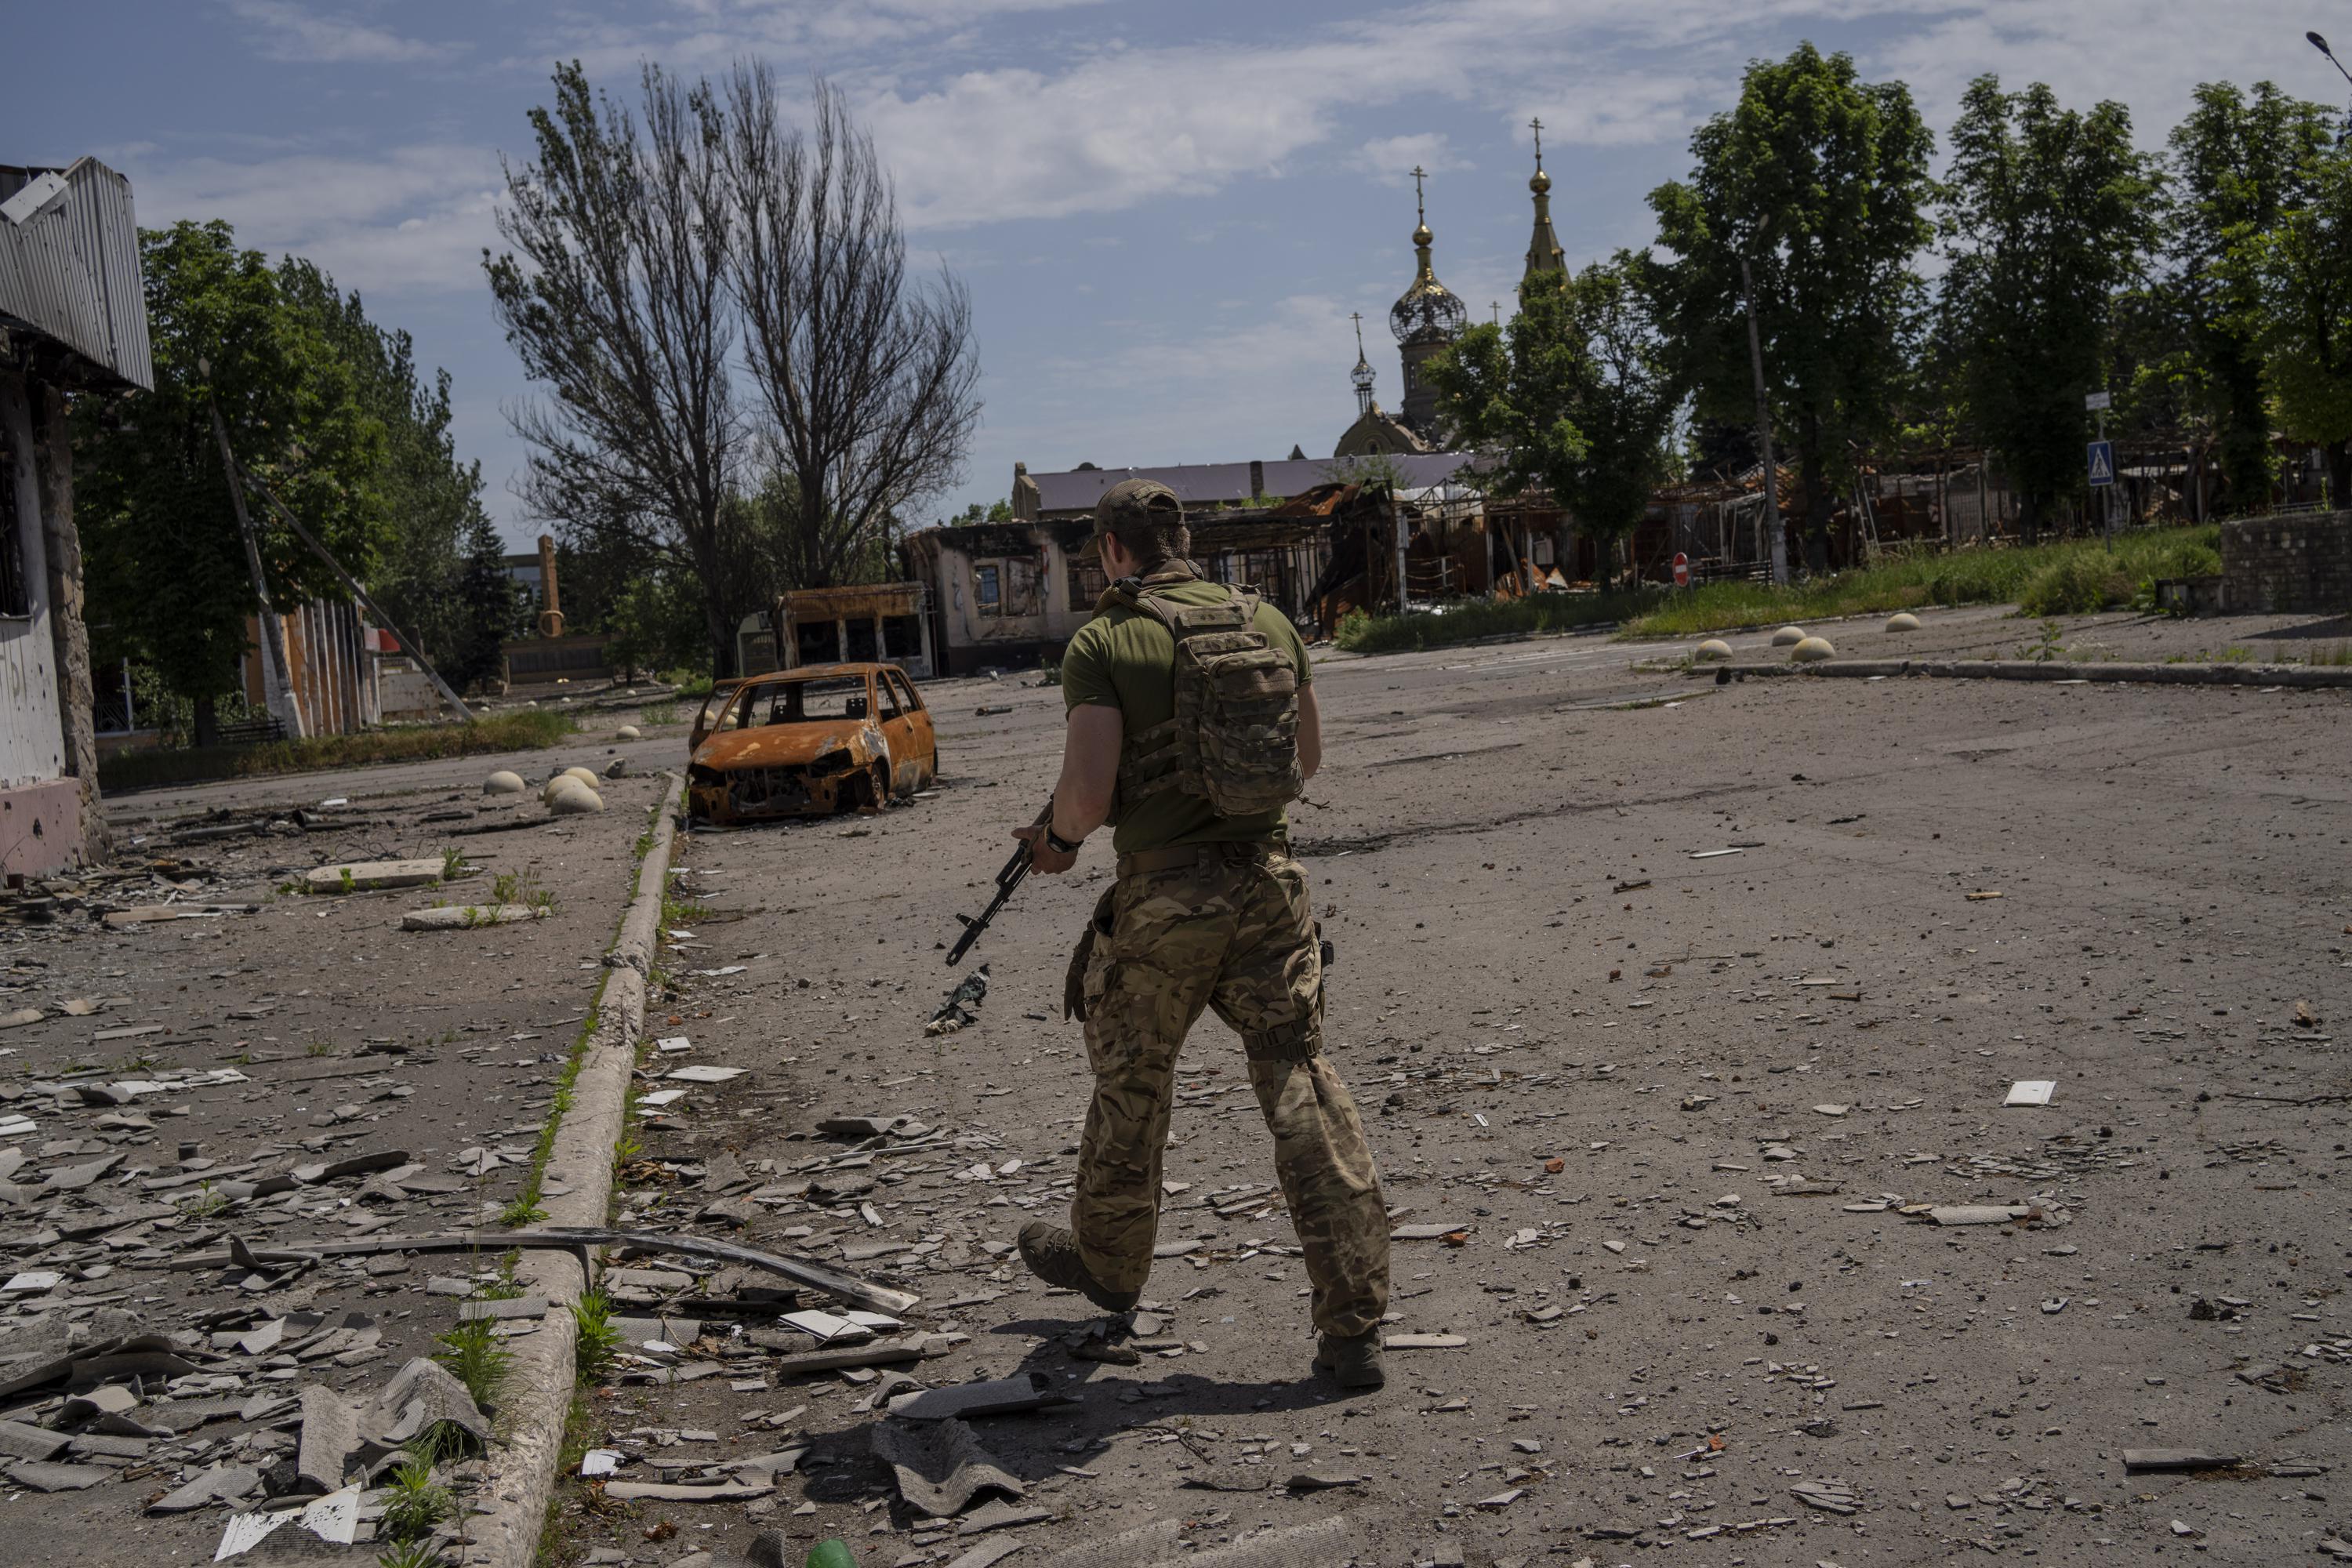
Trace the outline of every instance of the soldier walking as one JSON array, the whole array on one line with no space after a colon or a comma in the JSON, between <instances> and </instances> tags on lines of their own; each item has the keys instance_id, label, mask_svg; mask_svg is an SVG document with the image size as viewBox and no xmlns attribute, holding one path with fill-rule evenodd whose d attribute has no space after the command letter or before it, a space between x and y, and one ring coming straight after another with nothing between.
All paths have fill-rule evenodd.
<instances>
[{"instance_id":1,"label":"soldier walking","mask_svg":"<svg viewBox=\"0 0 2352 1568\"><path fill-rule=\"evenodd\" d=\"M1175 493L1155 481L1128 479L1104 493L1089 546L1113 582L1065 653L1066 750L1050 823L1021 829L1041 874L1069 870L1089 832L1112 823L1118 879L1097 908L1071 966L1065 1002L1083 1024L1095 1089L1086 1121L1070 1228L1034 1221L1020 1232L1019 1251L1031 1271L1116 1313L1137 1303L1151 1265L1176 1058L1192 1025L1210 1007L1241 1037L1252 1086L1274 1140L1277 1173L1305 1253L1319 1346L1314 1363L1347 1390L1375 1389L1383 1384L1379 1332L1389 1293L1388 1223L1379 1179L1351 1096L1321 1049L1323 967L1306 872L1287 854L1286 808L1320 763L1319 724L1307 656L1288 617L1251 593L1204 581L1187 559L1190 537Z\"/></svg>"}]
</instances>

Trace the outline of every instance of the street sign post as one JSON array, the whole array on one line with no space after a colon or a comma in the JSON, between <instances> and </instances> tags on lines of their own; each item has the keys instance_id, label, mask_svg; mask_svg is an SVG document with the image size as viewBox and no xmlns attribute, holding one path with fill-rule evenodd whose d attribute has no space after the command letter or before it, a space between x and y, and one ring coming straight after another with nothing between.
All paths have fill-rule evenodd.
<instances>
[{"instance_id":1,"label":"street sign post","mask_svg":"<svg viewBox=\"0 0 2352 1568\"><path fill-rule=\"evenodd\" d=\"M2085 395L2084 406L2086 411L2105 411L2112 408L2112 394L2106 390Z\"/></svg>"},{"instance_id":2,"label":"street sign post","mask_svg":"<svg viewBox=\"0 0 2352 1568\"><path fill-rule=\"evenodd\" d=\"M2115 484L2115 458L2113 442L2099 439L2089 444L2087 449L2088 482L2093 487L2106 487Z\"/></svg>"},{"instance_id":3,"label":"street sign post","mask_svg":"<svg viewBox=\"0 0 2352 1568\"><path fill-rule=\"evenodd\" d=\"M1673 574L1675 584L1678 587L1689 587L1691 576L1689 560L1685 552L1677 552L1673 559Z\"/></svg>"}]
</instances>

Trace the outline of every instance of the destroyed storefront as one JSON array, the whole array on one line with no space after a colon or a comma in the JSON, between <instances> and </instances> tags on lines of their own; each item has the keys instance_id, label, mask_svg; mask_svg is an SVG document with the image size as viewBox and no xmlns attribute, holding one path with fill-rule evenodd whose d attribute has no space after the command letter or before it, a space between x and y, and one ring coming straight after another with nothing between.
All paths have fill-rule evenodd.
<instances>
[{"instance_id":1,"label":"destroyed storefront","mask_svg":"<svg viewBox=\"0 0 2352 1568\"><path fill-rule=\"evenodd\" d=\"M927 591L927 630L940 675L956 675L1052 663L1091 615L1108 581L1098 564L1077 559L1092 532L1091 520L1084 517L1015 523L938 527L914 533L900 546L905 570ZM1329 606L1317 587L1329 568L1339 519L1332 497L1345 495L1352 505L1360 487L1328 485L1276 509L1244 508L1191 516L1192 558L1210 580L1254 587L1307 630L1328 629Z\"/></svg>"},{"instance_id":2,"label":"destroyed storefront","mask_svg":"<svg viewBox=\"0 0 2352 1568\"><path fill-rule=\"evenodd\" d=\"M926 588L921 582L904 582L790 590L779 595L773 607L746 616L737 629L737 672L748 676L829 663L888 663L921 680L939 673L934 658L933 622L926 613Z\"/></svg>"}]
</instances>

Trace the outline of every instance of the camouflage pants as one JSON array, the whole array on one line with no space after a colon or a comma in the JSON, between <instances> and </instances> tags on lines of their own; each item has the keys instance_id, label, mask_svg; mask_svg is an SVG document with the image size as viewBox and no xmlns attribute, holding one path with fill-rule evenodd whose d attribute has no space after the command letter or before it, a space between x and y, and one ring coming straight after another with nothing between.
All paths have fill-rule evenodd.
<instances>
[{"instance_id":1,"label":"camouflage pants","mask_svg":"<svg viewBox=\"0 0 2352 1568\"><path fill-rule=\"evenodd\" d=\"M1387 1309L1390 1232L1378 1175L1351 1096L1320 1049L1320 960L1306 873L1289 858L1212 853L1192 864L1121 876L1100 911L1081 981L1086 1007L1086 1041L1096 1084L1084 1131L1072 1221L1081 1257L1090 1274L1112 1290L1139 1290L1151 1268L1177 1054L1205 1006L1243 1037L1251 1084L1274 1141L1276 1173L1305 1253L1316 1328L1348 1337L1373 1331Z\"/></svg>"}]
</instances>

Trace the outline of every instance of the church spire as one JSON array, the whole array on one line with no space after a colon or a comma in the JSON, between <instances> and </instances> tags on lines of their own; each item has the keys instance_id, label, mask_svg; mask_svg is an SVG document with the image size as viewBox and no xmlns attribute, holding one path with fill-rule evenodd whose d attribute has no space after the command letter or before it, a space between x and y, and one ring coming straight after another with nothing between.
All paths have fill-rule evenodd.
<instances>
[{"instance_id":1,"label":"church spire","mask_svg":"<svg viewBox=\"0 0 2352 1568\"><path fill-rule=\"evenodd\" d=\"M1529 182L1534 209L1534 223L1520 289L1522 300L1539 276L1549 275L1555 281L1565 279L1564 254L1554 232L1549 211L1550 177L1542 167L1540 139L1540 118L1529 121L1534 137L1536 169Z\"/></svg>"},{"instance_id":2,"label":"church spire","mask_svg":"<svg viewBox=\"0 0 2352 1568\"><path fill-rule=\"evenodd\" d=\"M1422 185L1427 172L1418 166L1412 172L1416 186L1417 226L1412 237L1416 254L1415 278L1391 307L1390 317L1391 331L1400 346L1403 390L1401 412L1404 425L1425 437L1436 427L1436 393L1423 373L1427 361L1451 344L1465 327L1467 312L1463 301L1435 278L1432 258L1433 237L1426 221Z\"/></svg>"},{"instance_id":3,"label":"church spire","mask_svg":"<svg viewBox=\"0 0 2352 1568\"><path fill-rule=\"evenodd\" d=\"M1356 338L1359 345L1359 357L1351 373L1351 380L1357 397L1360 417L1370 413L1373 406L1373 389L1376 374L1365 353L1360 327L1360 312L1351 313L1351 320L1355 324Z\"/></svg>"}]
</instances>

